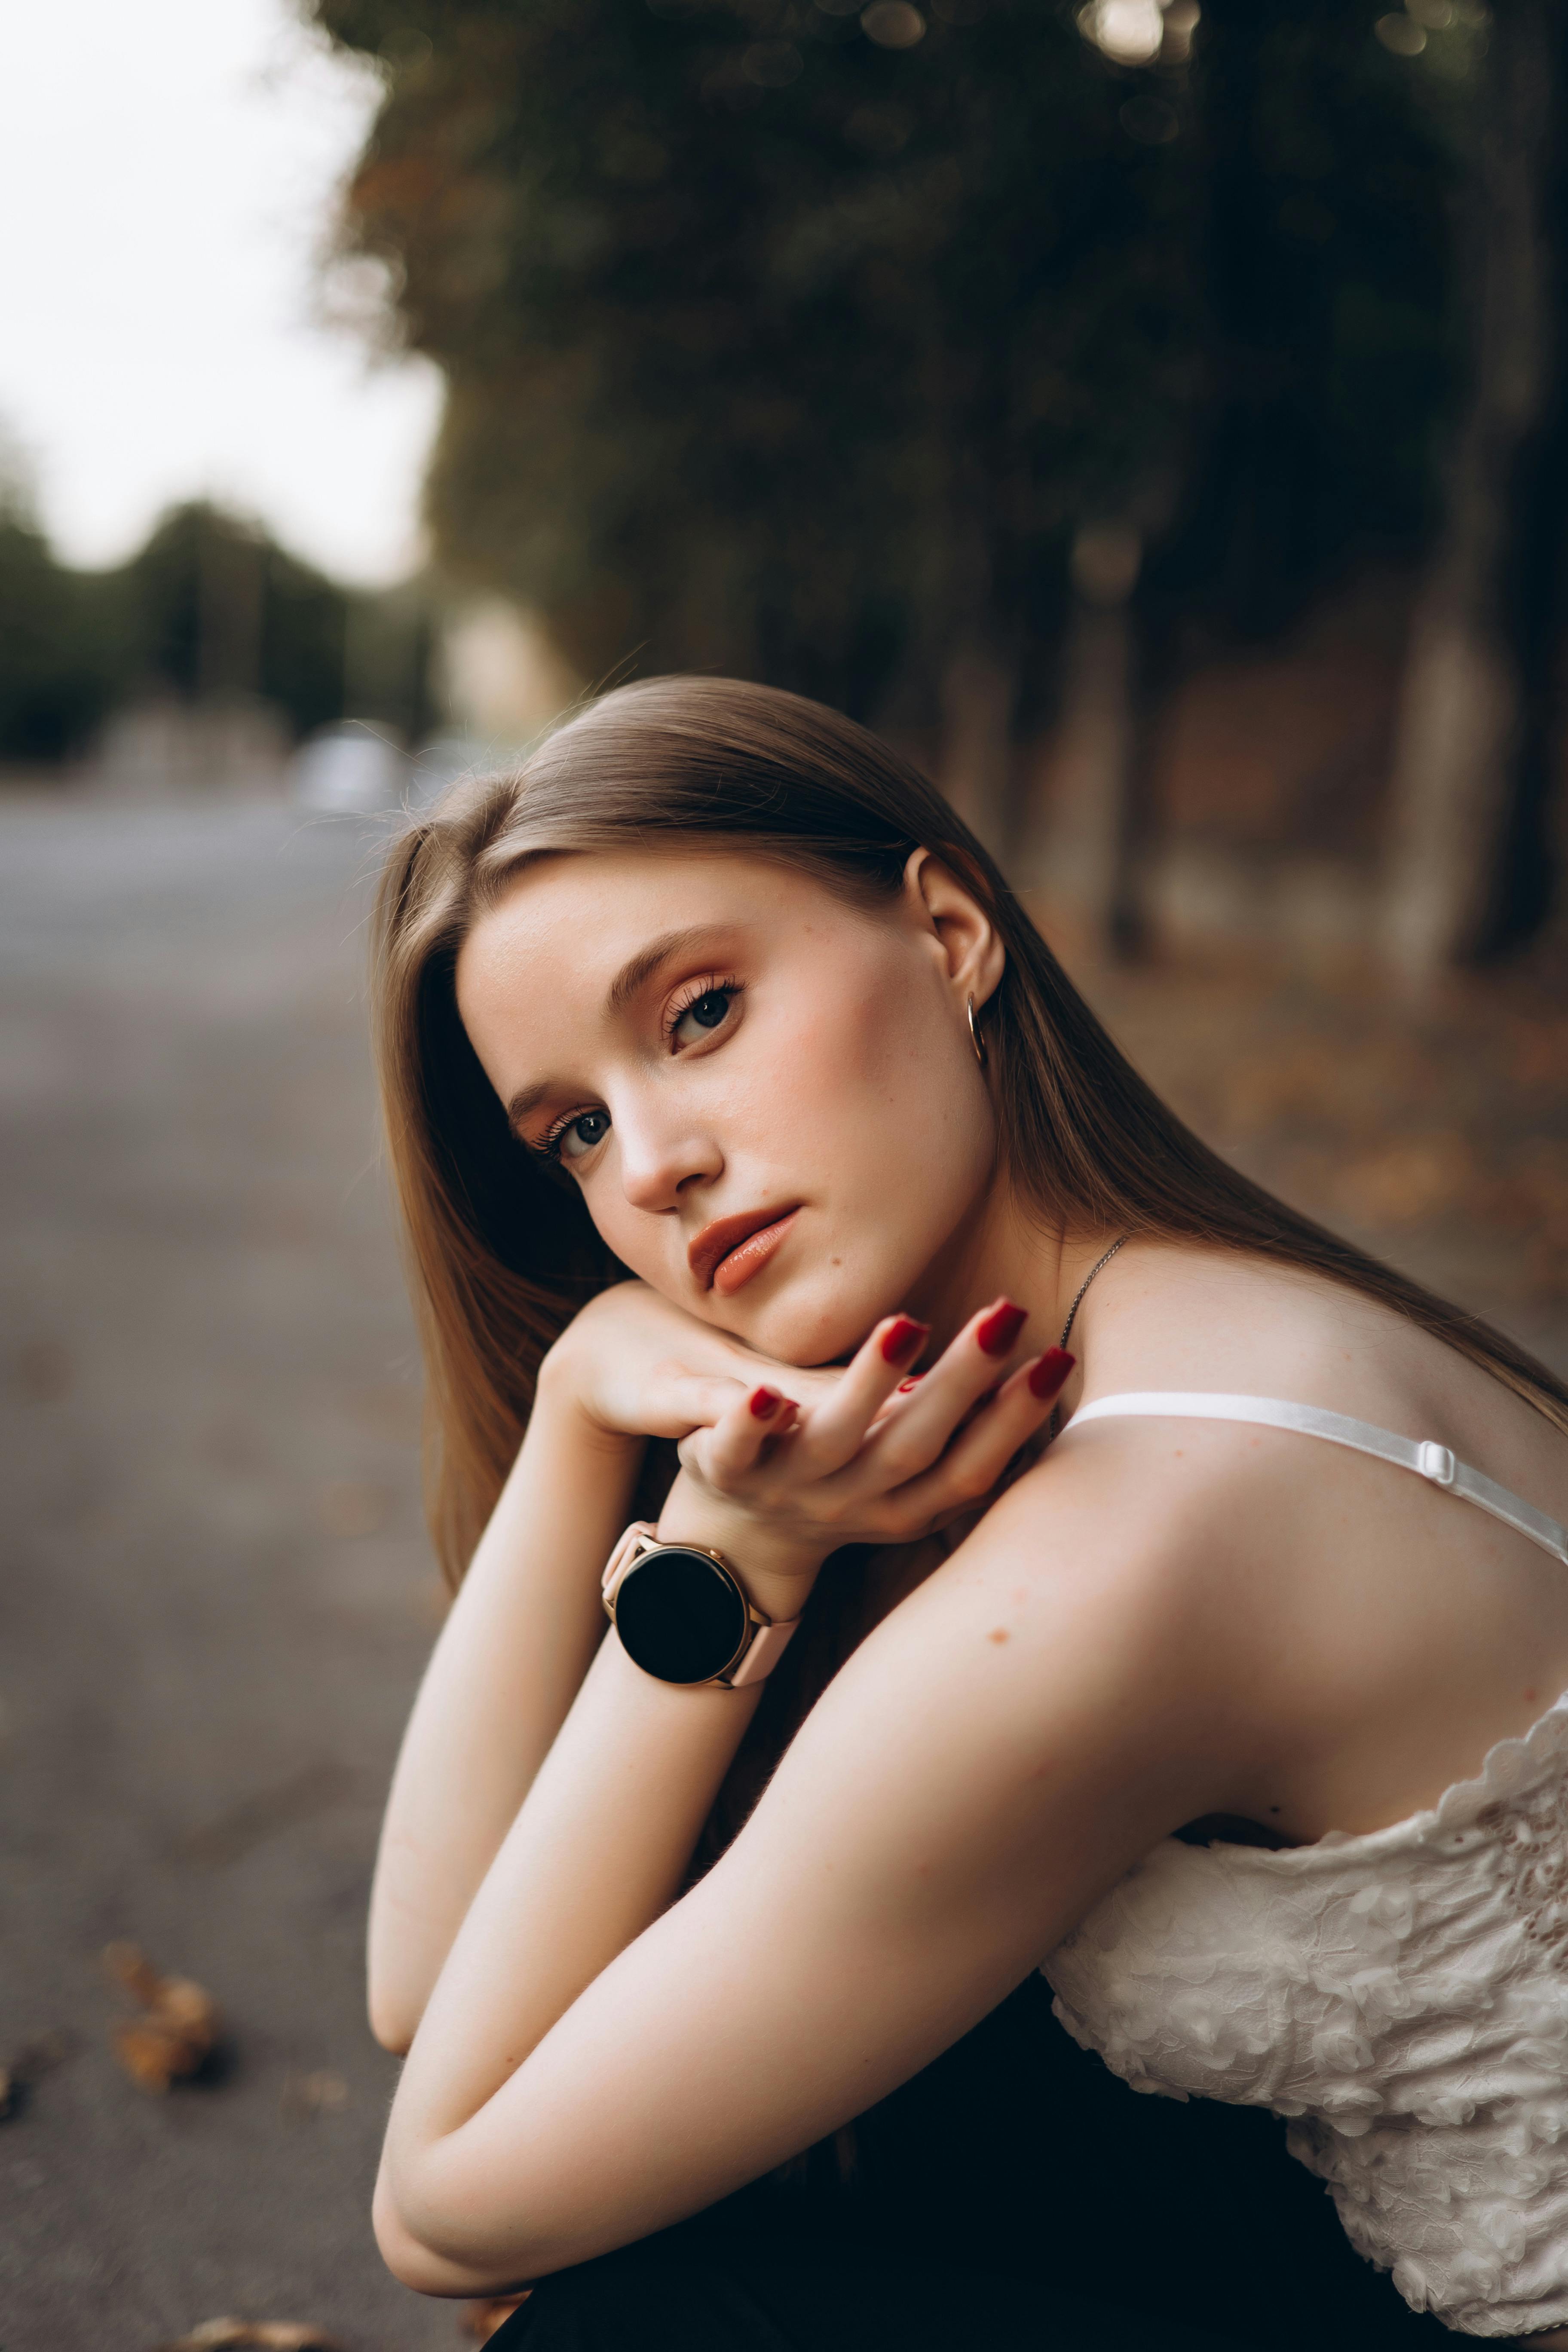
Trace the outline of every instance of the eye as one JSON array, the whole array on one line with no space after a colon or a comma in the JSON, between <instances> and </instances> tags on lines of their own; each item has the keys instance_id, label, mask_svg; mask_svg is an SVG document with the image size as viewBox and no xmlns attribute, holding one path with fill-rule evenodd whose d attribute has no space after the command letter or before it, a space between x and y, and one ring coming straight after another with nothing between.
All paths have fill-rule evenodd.
<instances>
[{"instance_id":1,"label":"eye","mask_svg":"<svg viewBox=\"0 0 1568 2352\"><path fill-rule=\"evenodd\" d=\"M685 1046L700 1042L703 1034L710 1033L722 1025L730 1012L735 990L729 987L710 987L681 1010L670 1031L672 1042Z\"/></svg>"},{"instance_id":2,"label":"eye","mask_svg":"<svg viewBox=\"0 0 1568 2352\"><path fill-rule=\"evenodd\" d=\"M568 1161L579 1160L595 1149L609 1130L611 1124L609 1112L601 1109L584 1112L574 1117L551 1139L553 1154L561 1160Z\"/></svg>"}]
</instances>

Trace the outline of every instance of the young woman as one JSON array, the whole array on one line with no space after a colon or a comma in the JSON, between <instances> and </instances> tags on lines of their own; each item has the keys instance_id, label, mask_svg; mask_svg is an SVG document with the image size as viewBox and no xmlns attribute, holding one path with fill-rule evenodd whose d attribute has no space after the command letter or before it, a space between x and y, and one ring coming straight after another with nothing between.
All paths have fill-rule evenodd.
<instances>
[{"instance_id":1,"label":"young woman","mask_svg":"<svg viewBox=\"0 0 1568 2352\"><path fill-rule=\"evenodd\" d=\"M380 902L378 985L383 1086L439 1428L434 1522L459 1591L415 1706L391 1794L372 1908L369 2002L377 2037L406 2057L374 2202L380 2246L399 2278L434 2295L500 2294L547 2279L508 2327L526 2345L1195 2343L1058 2257L1073 2293L835 2267L762 2238L743 2258L660 2233L825 2141L921 2072L1043 1967L1062 2023L1133 2086L1282 2114L1358 2250L1450 2328L1568 2347L1568 1390L1507 1341L1295 1215L1215 1159L1143 1087L1094 1022L978 845L926 782L862 730L795 697L725 682L678 678L620 689L561 730L517 775L461 788L396 845ZM1099 2184L1131 2250L1154 2183ZM1300 2291L1279 2246L1279 2303Z\"/></svg>"}]
</instances>

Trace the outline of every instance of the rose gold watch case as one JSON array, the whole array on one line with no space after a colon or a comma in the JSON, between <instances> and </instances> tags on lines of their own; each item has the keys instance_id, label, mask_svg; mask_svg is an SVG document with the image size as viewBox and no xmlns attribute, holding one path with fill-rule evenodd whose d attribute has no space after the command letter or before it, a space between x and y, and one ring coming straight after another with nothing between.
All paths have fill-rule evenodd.
<instances>
[{"instance_id":1,"label":"rose gold watch case","mask_svg":"<svg viewBox=\"0 0 1568 2352\"><path fill-rule=\"evenodd\" d=\"M690 1683L673 1683L674 1687L696 1688L714 1685L730 1688L743 1688L767 1678L800 1622L770 1620L751 1600L731 1564L716 1549L695 1543L661 1541L652 1522L634 1522L626 1529L612 1552L602 1577L602 1596L606 1614L615 1624L616 1599L628 1575L655 1551L693 1552L710 1562L741 1601L747 1632L734 1654L721 1669Z\"/></svg>"}]
</instances>

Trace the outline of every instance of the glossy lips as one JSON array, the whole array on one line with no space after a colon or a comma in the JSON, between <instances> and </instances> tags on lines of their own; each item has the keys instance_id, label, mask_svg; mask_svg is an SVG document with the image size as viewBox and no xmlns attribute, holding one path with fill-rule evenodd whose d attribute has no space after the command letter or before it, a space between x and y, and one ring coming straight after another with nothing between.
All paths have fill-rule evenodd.
<instances>
[{"instance_id":1,"label":"glossy lips","mask_svg":"<svg viewBox=\"0 0 1568 2352\"><path fill-rule=\"evenodd\" d=\"M775 1210L756 1210L713 1221L693 1238L688 1252L689 1268L700 1287L717 1289L723 1297L734 1294L765 1264L783 1241L798 1210L794 1207L782 1213Z\"/></svg>"}]
</instances>

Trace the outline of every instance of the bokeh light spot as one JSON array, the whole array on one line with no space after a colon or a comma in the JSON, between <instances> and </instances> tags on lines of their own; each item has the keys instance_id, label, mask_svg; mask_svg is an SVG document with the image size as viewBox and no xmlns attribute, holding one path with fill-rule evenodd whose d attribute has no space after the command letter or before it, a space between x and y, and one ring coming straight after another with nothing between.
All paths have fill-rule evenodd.
<instances>
[{"instance_id":1,"label":"bokeh light spot","mask_svg":"<svg viewBox=\"0 0 1568 2352\"><path fill-rule=\"evenodd\" d=\"M1421 54L1426 45L1427 37L1426 29L1408 14L1387 14L1377 20L1373 28L1376 37L1383 46L1395 55L1412 57Z\"/></svg>"},{"instance_id":2,"label":"bokeh light spot","mask_svg":"<svg viewBox=\"0 0 1568 2352\"><path fill-rule=\"evenodd\" d=\"M865 9L861 17L862 28L868 38L877 45L892 49L905 49L912 47L922 38L927 28L925 17L907 0L873 0L873 4Z\"/></svg>"},{"instance_id":3,"label":"bokeh light spot","mask_svg":"<svg viewBox=\"0 0 1568 2352\"><path fill-rule=\"evenodd\" d=\"M1129 64L1147 63L1159 55L1164 40L1164 17L1157 0L1089 0L1089 5L1080 11L1077 20L1081 33L1116 62Z\"/></svg>"}]
</instances>

